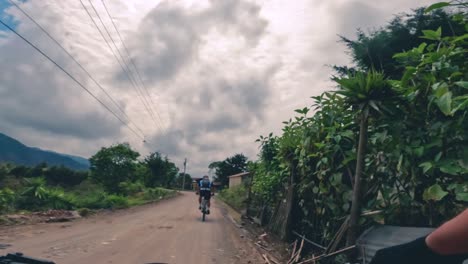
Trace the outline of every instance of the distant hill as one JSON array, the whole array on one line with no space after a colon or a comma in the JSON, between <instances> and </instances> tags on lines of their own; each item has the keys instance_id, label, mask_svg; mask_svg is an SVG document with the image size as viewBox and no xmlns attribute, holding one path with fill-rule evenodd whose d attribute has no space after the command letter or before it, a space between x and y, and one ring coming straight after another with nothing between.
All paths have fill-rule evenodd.
<instances>
[{"instance_id":1,"label":"distant hill","mask_svg":"<svg viewBox=\"0 0 468 264\"><path fill-rule=\"evenodd\" d=\"M65 157L67 157L85 166L87 167L85 168L89 168L90 164L89 160L85 158L77 156L65 154L59 153L52 151L47 150L43 150L39 148L37 148L31 147L34 149L50 153Z\"/></svg>"},{"instance_id":2,"label":"distant hill","mask_svg":"<svg viewBox=\"0 0 468 264\"><path fill-rule=\"evenodd\" d=\"M4 134L0 133L0 162L9 162L11 163L29 166L34 166L45 161L49 165L62 165L71 169L80 170L85 170L89 169L89 161L85 158L38 149L40 148L29 147L14 139Z\"/></svg>"}]
</instances>

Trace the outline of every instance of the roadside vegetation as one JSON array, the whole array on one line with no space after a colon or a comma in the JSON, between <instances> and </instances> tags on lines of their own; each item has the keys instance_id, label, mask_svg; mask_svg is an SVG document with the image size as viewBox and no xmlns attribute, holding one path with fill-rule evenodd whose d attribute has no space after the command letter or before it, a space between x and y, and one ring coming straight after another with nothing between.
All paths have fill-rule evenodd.
<instances>
[{"instance_id":1,"label":"roadside vegetation","mask_svg":"<svg viewBox=\"0 0 468 264\"><path fill-rule=\"evenodd\" d=\"M18 166L11 164L0 164L0 214L14 213L20 211L42 211L52 209L77 210L84 215L88 215L93 209L117 209L146 203L162 199L175 194L172 188L181 186L182 175L178 173L178 167L167 158L156 152L151 154L143 159L139 159L140 154L132 149L129 144L118 144L109 147L105 147L98 151L90 160L91 166L89 171L75 171L65 167L49 166L44 163L34 167ZM189 180L187 185L189 188L191 183Z\"/></svg>"},{"instance_id":2,"label":"roadside vegetation","mask_svg":"<svg viewBox=\"0 0 468 264\"><path fill-rule=\"evenodd\" d=\"M451 3L440 3L428 9L420 9L397 16L384 27L369 33L358 31L356 39L341 38L354 62L352 66L335 66L336 74L330 77L337 86L334 90L312 97L312 105L296 110L297 115L286 121L280 135L271 134L259 137L260 151L257 161L249 163L249 171L253 174L252 199L249 204L250 216L257 218L272 232L284 239L294 239L293 230L322 245L326 246L333 242L340 246L354 245L359 234L369 226L377 224L408 226L435 227L462 211L468 203L468 5L456 2L448 9L440 9ZM224 194L225 199L235 201L239 190L235 189ZM342 225L347 232L340 241L335 241Z\"/></svg>"},{"instance_id":3,"label":"roadside vegetation","mask_svg":"<svg viewBox=\"0 0 468 264\"><path fill-rule=\"evenodd\" d=\"M245 208L247 199L247 187L242 184L240 185L229 188L223 189L223 190L219 192L219 196L218 197L223 201L235 209L239 211Z\"/></svg>"}]
</instances>

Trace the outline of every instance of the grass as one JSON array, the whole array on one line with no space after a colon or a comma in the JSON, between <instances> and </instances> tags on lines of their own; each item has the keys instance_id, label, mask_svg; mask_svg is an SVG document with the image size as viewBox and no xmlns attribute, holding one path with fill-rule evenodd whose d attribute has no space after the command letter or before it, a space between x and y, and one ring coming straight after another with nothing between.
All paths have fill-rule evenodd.
<instances>
[{"instance_id":1,"label":"grass","mask_svg":"<svg viewBox=\"0 0 468 264\"><path fill-rule=\"evenodd\" d=\"M161 188L143 188L138 192L133 192L127 195L117 194L108 194L100 186L89 183L85 184L76 188L67 191L57 188L52 188L45 186L40 187L41 196L37 196L37 192L29 192L28 196L21 193L11 194L3 189L0 197L0 215L8 213L14 213L26 209L29 211L41 211L51 209L76 209L81 216L85 217L94 213L93 210L102 209L121 209L141 205L175 196L177 191ZM0 225L5 224L6 220L0 218Z\"/></svg>"},{"instance_id":2,"label":"grass","mask_svg":"<svg viewBox=\"0 0 468 264\"><path fill-rule=\"evenodd\" d=\"M239 211L245 208L245 202L247 198L247 190L245 186L243 185L239 185L226 189L225 189L220 192L218 197L223 201L235 209Z\"/></svg>"}]
</instances>

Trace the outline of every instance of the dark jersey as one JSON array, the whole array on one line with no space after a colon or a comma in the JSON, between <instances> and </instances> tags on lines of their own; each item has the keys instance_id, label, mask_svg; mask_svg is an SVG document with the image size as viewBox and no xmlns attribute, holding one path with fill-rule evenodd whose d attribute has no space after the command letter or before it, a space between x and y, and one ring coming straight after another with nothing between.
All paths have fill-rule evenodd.
<instances>
[{"instance_id":1,"label":"dark jersey","mask_svg":"<svg viewBox=\"0 0 468 264\"><path fill-rule=\"evenodd\" d=\"M205 199L209 199L211 198L211 194L212 184L210 181L205 181L201 180L199 183L199 192L200 196L205 197Z\"/></svg>"}]
</instances>

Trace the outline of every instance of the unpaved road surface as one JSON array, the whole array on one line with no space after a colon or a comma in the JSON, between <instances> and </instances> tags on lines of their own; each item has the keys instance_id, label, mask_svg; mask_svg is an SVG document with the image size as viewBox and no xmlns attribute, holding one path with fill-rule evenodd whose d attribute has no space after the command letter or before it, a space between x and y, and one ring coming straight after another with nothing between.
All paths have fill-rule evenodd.
<instances>
[{"instance_id":1,"label":"unpaved road surface","mask_svg":"<svg viewBox=\"0 0 468 264\"><path fill-rule=\"evenodd\" d=\"M206 222L202 222L195 194L191 193L184 193L179 196L159 203L109 213L105 213L88 218L68 223L39 224L27 226L0 228L0 255L12 252L22 252L27 255L54 260L57 264L108 263L136 264L151 263L192 263L196 264L215 263L262 263L261 258L239 228L230 221L223 206L215 201L212 205L212 213L207 216Z\"/></svg>"}]
</instances>

